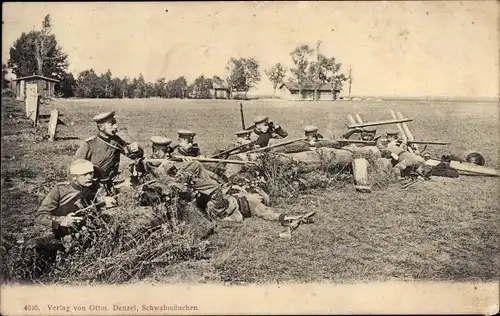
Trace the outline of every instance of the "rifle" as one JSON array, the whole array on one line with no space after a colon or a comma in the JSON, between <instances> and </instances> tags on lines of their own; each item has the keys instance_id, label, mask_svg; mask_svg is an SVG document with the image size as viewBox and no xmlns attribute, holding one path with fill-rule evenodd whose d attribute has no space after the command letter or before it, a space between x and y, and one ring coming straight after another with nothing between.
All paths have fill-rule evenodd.
<instances>
[{"instance_id":1,"label":"rifle","mask_svg":"<svg viewBox=\"0 0 500 316\"><path fill-rule=\"evenodd\" d=\"M289 239L291 238L291 232L298 228L301 224L307 224L312 222L311 217L315 215L317 213L313 211L291 220L290 220L282 222L282 226L286 227L284 231L282 231L279 235L280 238Z\"/></svg>"},{"instance_id":2,"label":"rifle","mask_svg":"<svg viewBox=\"0 0 500 316\"><path fill-rule=\"evenodd\" d=\"M433 141L426 141L408 140L406 143L410 145L411 144L418 144L435 145L447 145L451 144L449 142Z\"/></svg>"},{"instance_id":3,"label":"rifle","mask_svg":"<svg viewBox=\"0 0 500 316\"><path fill-rule=\"evenodd\" d=\"M188 158L195 161L206 162L215 163L219 163L240 164L245 165L249 164L253 164L253 162L247 161L234 160L218 159L211 158L191 157L186 157ZM182 162L183 158L174 156L169 158L163 159L151 159L153 158L146 159L146 161L154 163L161 163L165 161L171 161Z\"/></svg>"},{"instance_id":4,"label":"rifle","mask_svg":"<svg viewBox=\"0 0 500 316\"><path fill-rule=\"evenodd\" d=\"M252 147L255 143L254 141L248 144L243 144L229 149L221 152L212 156L211 158L219 158L237 151L246 147Z\"/></svg>"},{"instance_id":5,"label":"rifle","mask_svg":"<svg viewBox=\"0 0 500 316\"><path fill-rule=\"evenodd\" d=\"M274 144L269 146L258 148L247 152L249 153L253 153L270 150L271 149L280 147L286 145L301 141L305 141L308 139L305 137L301 138L299 138L288 141L283 142Z\"/></svg>"},{"instance_id":6,"label":"rifle","mask_svg":"<svg viewBox=\"0 0 500 316\"><path fill-rule=\"evenodd\" d=\"M333 141L342 142L340 143L358 144L375 145L376 145L376 141L369 141L359 140L341 139L336 139Z\"/></svg>"}]
</instances>

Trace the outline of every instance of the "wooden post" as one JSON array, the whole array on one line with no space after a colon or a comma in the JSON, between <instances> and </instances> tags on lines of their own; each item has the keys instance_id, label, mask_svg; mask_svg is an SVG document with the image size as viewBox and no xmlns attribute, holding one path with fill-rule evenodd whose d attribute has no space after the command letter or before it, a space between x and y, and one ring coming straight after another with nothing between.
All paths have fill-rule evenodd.
<instances>
[{"instance_id":1,"label":"wooden post","mask_svg":"<svg viewBox=\"0 0 500 316\"><path fill-rule=\"evenodd\" d=\"M388 125L405 122L413 121L413 119L406 118L394 120L379 121L363 123L359 123L351 125L348 126L349 129L354 128L359 128L371 126L375 126Z\"/></svg>"},{"instance_id":2,"label":"wooden post","mask_svg":"<svg viewBox=\"0 0 500 316\"><path fill-rule=\"evenodd\" d=\"M54 141L57 127L58 117L58 110L54 108L55 109L52 109L49 123L48 127L49 141Z\"/></svg>"},{"instance_id":3,"label":"wooden post","mask_svg":"<svg viewBox=\"0 0 500 316\"><path fill-rule=\"evenodd\" d=\"M38 120L39 108L40 102L40 98L37 92L37 83L33 84L31 83L26 85L26 96L25 101L26 117L31 120L33 121L35 127L37 126Z\"/></svg>"},{"instance_id":4,"label":"wooden post","mask_svg":"<svg viewBox=\"0 0 500 316\"><path fill-rule=\"evenodd\" d=\"M398 123L396 124L400 134L403 140L406 141L408 140L406 135L401 124L402 123ZM391 115L393 119L397 119L397 117L394 111L392 110L390 110Z\"/></svg>"},{"instance_id":5,"label":"wooden post","mask_svg":"<svg viewBox=\"0 0 500 316\"><path fill-rule=\"evenodd\" d=\"M352 162L355 182L355 188L358 192L367 193L371 193L371 187L369 183L368 174L368 160L364 158L357 158Z\"/></svg>"},{"instance_id":6,"label":"wooden post","mask_svg":"<svg viewBox=\"0 0 500 316\"><path fill-rule=\"evenodd\" d=\"M242 130L245 130L245 126L244 115L242 102L240 102L240 113L242 128Z\"/></svg>"},{"instance_id":7,"label":"wooden post","mask_svg":"<svg viewBox=\"0 0 500 316\"><path fill-rule=\"evenodd\" d=\"M356 121L355 121L353 116L349 114L348 117L347 115L349 125L355 125L356 123Z\"/></svg>"},{"instance_id":8,"label":"wooden post","mask_svg":"<svg viewBox=\"0 0 500 316\"><path fill-rule=\"evenodd\" d=\"M355 116L358 123L362 124L363 122L359 114L356 114Z\"/></svg>"},{"instance_id":9,"label":"wooden post","mask_svg":"<svg viewBox=\"0 0 500 316\"><path fill-rule=\"evenodd\" d=\"M402 127L405 132L407 137L409 141L414 141L415 139L406 123L401 123ZM414 144L408 146L414 149L414 150L418 150L418 145ZM398 119L402 119L403 117L400 111L396 113Z\"/></svg>"}]
</instances>

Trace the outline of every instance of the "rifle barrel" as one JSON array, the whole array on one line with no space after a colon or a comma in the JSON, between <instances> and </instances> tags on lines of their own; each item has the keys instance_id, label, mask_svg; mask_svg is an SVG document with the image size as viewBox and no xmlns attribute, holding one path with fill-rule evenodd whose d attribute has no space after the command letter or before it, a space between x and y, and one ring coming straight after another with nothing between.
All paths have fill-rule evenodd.
<instances>
[{"instance_id":1,"label":"rifle barrel","mask_svg":"<svg viewBox=\"0 0 500 316\"><path fill-rule=\"evenodd\" d=\"M301 141L304 141L308 139L304 137L303 138L299 138L288 141L283 142L274 144L269 146L258 148L251 151L249 151L249 153L253 153L258 152L269 150L275 148L276 148L290 144Z\"/></svg>"},{"instance_id":2,"label":"rifle barrel","mask_svg":"<svg viewBox=\"0 0 500 316\"><path fill-rule=\"evenodd\" d=\"M376 145L376 142L374 141L367 141L359 140L341 139L336 139L335 141L346 143L360 144L375 145Z\"/></svg>"},{"instance_id":3,"label":"rifle barrel","mask_svg":"<svg viewBox=\"0 0 500 316\"><path fill-rule=\"evenodd\" d=\"M205 162L218 163L240 164L244 165L249 163L248 161L232 160L220 159L210 158L190 157L189 158L195 161ZM179 157L172 157L168 159L146 159L146 161L156 163L154 162L158 162L160 163L166 161L182 161L183 158Z\"/></svg>"},{"instance_id":4,"label":"rifle barrel","mask_svg":"<svg viewBox=\"0 0 500 316\"><path fill-rule=\"evenodd\" d=\"M426 141L408 140L407 143L410 144L420 144L437 145L447 145L451 144L449 142L435 141Z\"/></svg>"}]
</instances>

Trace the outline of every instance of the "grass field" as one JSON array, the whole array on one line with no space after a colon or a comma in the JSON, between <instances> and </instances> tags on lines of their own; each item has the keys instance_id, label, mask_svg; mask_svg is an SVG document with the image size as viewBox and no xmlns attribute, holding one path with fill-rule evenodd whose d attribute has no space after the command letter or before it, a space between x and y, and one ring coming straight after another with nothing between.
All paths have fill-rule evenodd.
<instances>
[{"instance_id":1,"label":"grass field","mask_svg":"<svg viewBox=\"0 0 500 316\"><path fill-rule=\"evenodd\" d=\"M277 201L276 208L285 212L317 210L315 224L300 227L289 241L280 240L278 236L280 225L257 219L249 219L241 227L222 230L212 241L217 247L210 260L184 263L171 266L164 281L245 283L252 282L353 282L391 280L449 280L453 281L498 280L499 209L499 179L462 176L458 179L436 178L402 190L396 185L368 194L356 193L351 183L343 188L309 192L297 198ZM2 234L21 233L23 228L32 225L34 212L44 196L55 182L64 180L64 171L80 141L95 134L95 126L90 119L99 112L116 110L122 138L140 143L150 153L149 139L152 135L163 134L175 139L177 129L188 128L198 133L197 138L202 151L212 152L218 147L224 147L235 138L233 133L241 128L239 109L239 101L149 100L55 100L50 103L57 106L66 125L58 127L58 140L53 143L42 141L24 119L21 105L14 101L2 100ZM498 104L492 103L401 101L383 101L294 102L253 100L244 102L246 124L250 126L253 115L266 114L287 130L292 138L302 136L302 126L310 124L317 125L326 137L345 131L347 114L359 113L365 121L390 119L390 109L402 112L404 116L415 119L409 125L415 137L420 140L444 140L453 143L449 147L435 146L427 151L437 157L446 152L457 153L464 150L475 149L483 153L489 167L498 168L499 129ZM47 105L42 108L42 114L48 114L51 108Z\"/></svg>"}]
</instances>

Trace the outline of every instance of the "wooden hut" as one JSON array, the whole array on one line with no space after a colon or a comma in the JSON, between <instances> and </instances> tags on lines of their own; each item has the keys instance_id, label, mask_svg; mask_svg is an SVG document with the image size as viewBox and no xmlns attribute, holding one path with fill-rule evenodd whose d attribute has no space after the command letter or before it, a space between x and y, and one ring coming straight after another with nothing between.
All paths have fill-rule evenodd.
<instances>
[{"instance_id":1,"label":"wooden hut","mask_svg":"<svg viewBox=\"0 0 500 316\"><path fill-rule=\"evenodd\" d=\"M43 97L41 98L51 98L55 96L55 83L60 81L59 80L38 75L33 75L25 77L18 78L13 80L15 84L15 88L16 98L19 100L24 100L26 96L26 86L29 84L37 84L37 93Z\"/></svg>"}]
</instances>

